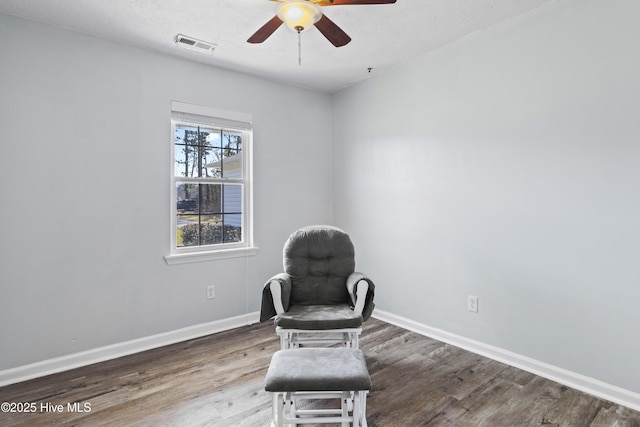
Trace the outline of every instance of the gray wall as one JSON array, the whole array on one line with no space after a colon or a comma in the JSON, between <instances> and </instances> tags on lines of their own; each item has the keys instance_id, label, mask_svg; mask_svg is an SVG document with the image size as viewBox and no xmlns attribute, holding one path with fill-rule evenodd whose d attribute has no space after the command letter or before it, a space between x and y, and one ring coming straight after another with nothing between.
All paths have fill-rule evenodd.
<instances>
[{"instance_id":1,"label":"gray wall","mask_svg":"<svg viewBox=\"0 0 640 427\"><path fill-rule=\"evenodd\" d=\"M638 53L640 2L634 0L574 0L562 2L479 33L430 54L423 55L333 96L334 199L336 224L349 230L357 244L358 266L377 281L377 308L441 329L635 391L640 393L640 370L636 367L640 350L640 261L640 57ZM466 311L467 294L479 296L479 314Z\"/></svg>"},{"instance_id":2,"label":"gray wall","mask_svg":"<svg viewBox=\"0 0 640 427\"><path fill-rule=\"evenodd\" d=\"M1 274L0 323L0 370L256 311L262 283L272 274L281 271L281 247L291 231L309 223L331 223L331 107L329 95L302 90L6 16L0 15L0 158L0 270ZM162 257L169 253L170 127L170 104L171 99L254 115L255 241L261 251L254 257L169 266ZM207 301L205 287L216 284L216 299Z\"/></svg>"}]
</instances>

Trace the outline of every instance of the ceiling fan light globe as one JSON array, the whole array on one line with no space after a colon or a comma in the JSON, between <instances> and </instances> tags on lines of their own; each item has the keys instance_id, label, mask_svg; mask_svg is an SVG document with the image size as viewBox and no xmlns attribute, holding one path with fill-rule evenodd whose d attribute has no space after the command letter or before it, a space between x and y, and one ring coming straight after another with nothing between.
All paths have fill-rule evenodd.
<instances>
[{"instance_id":1,"label":"ceiling fan light globe","mask_svg":"<svg viewBox=\"0 0 640 427\"><path fill-rule=\"evenodd\" d=\"M312 27L322 17L322 13L319 7L309 1L303 0L293 0L282 3L277 10L277 15L288 27L297 32L302 32Z\"/></svg>"}]
</instances>

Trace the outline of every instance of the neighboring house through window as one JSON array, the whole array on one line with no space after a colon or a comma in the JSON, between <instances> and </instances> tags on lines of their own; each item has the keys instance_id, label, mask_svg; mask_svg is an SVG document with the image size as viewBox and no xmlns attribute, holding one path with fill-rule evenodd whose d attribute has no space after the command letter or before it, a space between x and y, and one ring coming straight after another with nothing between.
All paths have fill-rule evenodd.
<instances>
[{"instance_id":1,"label":"neighboring house through window","mask_svg":"<svg viewBox=\"0 0 640 427\"><path fill-rule=\"evenodd\" d=\"M172 156L171 217L171 254L166 257L168 263L187 262L216 258L254 254L251 224L251 159L252 128L250 114L222 111L207 107L182 103L173 101L171 115Z\"/></svg>"}]
</instances>

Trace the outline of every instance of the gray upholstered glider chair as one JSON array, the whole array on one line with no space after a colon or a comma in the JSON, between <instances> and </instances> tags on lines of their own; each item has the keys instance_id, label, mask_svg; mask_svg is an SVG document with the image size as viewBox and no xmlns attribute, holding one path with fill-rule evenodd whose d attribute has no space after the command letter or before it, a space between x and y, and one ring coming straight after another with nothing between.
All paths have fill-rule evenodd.
<instances>
[{"instance_id":1,"label":"gray upholstered glider chair","mask_svg":"<svg viewBox=\"0 0 640 427\"><path fill-rule=\"evenodd\" d=\"M283 259L284 273L279 273L267 281L262 291L261 321L267 320L275 316L276 332L280 336L282 349L297 347L302 344L344 343L345 346L357 348L363 322L371 316L374 306L373 302L375 287L373 282L363 274L355 271L355 253L353 244L348 234L338 228L330 226L309 226L296 231L288 238L283 249Z\"/></svg>"}]
</instances>

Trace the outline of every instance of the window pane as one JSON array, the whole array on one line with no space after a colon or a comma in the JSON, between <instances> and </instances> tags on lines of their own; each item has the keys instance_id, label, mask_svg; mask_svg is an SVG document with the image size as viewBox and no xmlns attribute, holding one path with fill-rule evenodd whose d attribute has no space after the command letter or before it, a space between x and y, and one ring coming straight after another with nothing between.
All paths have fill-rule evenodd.
<instances>
[{"instance_id":1,"label":"window pane","mask_svg":"<svg viewBox=\"0 0 640 427\"><path fill-rule=\"evenodd\" d=\"M200 146L199 149L199 157L197 163L198 163L199 177L219 177L214 174L209 173L208 165L215 159L216 149L208 146Z\"/></svg>"},{"instance_id":2,"label":"window pane","mask_svg":"<svg viewBox=\"0 0 640 427\"><path fill-rule=\"evenodd\" d=\"M174 176L185 177L199 177L241 179L243 175L242 132L222 130L206 126L197 126L190 124L177 122L175 126L174 145Z\"/></svg>"},{"instance_id":3,"label":"window pane","mask_svg":"<svg viewBox=\"0 0 640 427\"><path fill-rule=\"evenodd\" d=\"M175 129L174 140L175 144L197 145L198 135L198 127L190 124L180 123L175 123Z\"/></svg>"},{"instance_id":4,"label":"window pane","mask_svg":"<svg viewBox=\"0 0 640 427\"><path fill-rule=\"evenodd\" d=\"M235 179L242 179L242 153L237 153L232 156L225 156L223 160L222 170L222 174L224 178Z\"/></svg>"},{"instance_id":5,"label":"window pane","mask_svg":"<svg viewBox=\"0 0 640 427\"><path fill-rule=\"evenodd\" d=\"M209 161L205 165L205 176L209 177L218 178L222 178L222 164L220 160L222 156L222 148L211 148L210 150Z\"/></svg>"},{"instance_id":6,"label":"window pane","mask_svg":"<svg viewBox=\"0 0 640 427\"><path fill-rule=\"evenodd\" d=\"M216 244L238 242L242 241L242 214L243 186L239 184L197 184L177 183L176 188L176 241L178 247Z\"/></svg>"},{"instance_id":7,"label":"window pane","mask_svg":"<svg viewBox=\"0 0 640 427\"><path fill-rule=\"evenodd\" d=\"M191 184L179 183L176 187L176 196L177 204L176 208L178 213L193 212L197 213L199 209L198 208L199 193L198 184Z\"/></svg>"},{"instance_id":8,"label":"window pane","mask_svg":"<svg viewBox=\"0 0 640 427\"><path fill-rule=\"evenodd\" d=\"M175 123L174 147L174 176L193 177L221 177L220 172L216 175L208 169L207 165L220 159L221 142L220 138L221 130L203 126L196 126L189 124Z\"/></svg>"},{"instance_id":9,"label":"window pane","mask_svg":"<svg viewBox=\"0 0 640 427\"><path fill-rule=\"evenodd\" d=\"M224 184L222 187L222 199L224 208L222 212L228 214L237 214L242 213L242 185L238 184Z\"/></svg>"},{"instance_id":10,"label":"window pane","mask_svg":"<svg viewBox=\"0 0 640 427\"><path fill-rule=\"evenodd\" d=\"M200 229L201 231L201 245L206 245L223 243L222 224L222 215L210 215L208 216L202 216L202 220Z\"/></svg>"},{"instance_id":11,"label":"window pane","mask_svg":"<svg viewBox=\"0 0 640 427\"><path fill-rule=\"evenodd\" d=\"M199 136L198 127L186 124L176 123L175 128L174 141L175 145L174 154L174 175L187 177L198 176L197 166L198 148L198 142Z\"/></svg>"},{"instance_id":12,"label":"window pane","mask_svg":"<svg viewBox=\"0 0 640 427\"><path fill-rule=\"evenodd\" d=\"M177 247L190 246L197 246L199 242L198 215L178 215L176 223L176 239Z\"/></svg>"},{"instance_id":13,"label":"window pane","mask_svg":"<svg viewBox=\"0 0 640 427\"><path fill-rule=\"evenodd\" d=\"M242 241L242 204L243 202L242 185L236 184L225 184L223 187L224 219L224 235L225 243Z\"/></svg>"},{"instance_id":14,"label":"window pane","mask_svg":"<svg viewBox=\"0 0 640 427\"><path fill-rule=\"evenodd\" d=\"M178 184L176 188L176 241L178 247L185 246L197 246L199 243L199 233L198 226L199 222L198 191L197 184Z\"/></svg>"},{"instance_id":15,"label":"window pane","mask_svg":"<svg viewBox=\"0 0 640 427\"><path fill-rule=\"evenodd\" d=\"M199 188L200 190L200 213L205 214L222 213L224 208L223 207L222 184L200 184Z\"/></svg>"},{"instance_id":16,"label":"window pane","mask_svg":"<svg viewBox=\"0 0 640 427\"><path fill-rule=\"evenodd\" d=\"M242 239L242 214L224 214L224 235L225 243L234 242L240 242Z\"/></svg>"},{"instance_id":17,"label":"window pane","mask_svg":"<svg viewBox=\"0 0 640 427\"><path fill-rule=\"evenodd\" d=\"M223 177L228 178L238 179L242 177L242 170L243 166L242 157L242 132L226 131L222 131L222 150L223 172Z\"/></svg>"},{"instance_id":18,"label":"window pane","mask_svg":"<svg viewBox=\"0 0 640 427\"><path fill-rule=\"evenodd\" d=\"M193 160L197 151L195 147L185 145L181 144L176 144L174 152L174 172L175 176L181 176L186 177L197 176L197 171L193 169L194 164Z\"/></svg>"}]
</instances>

